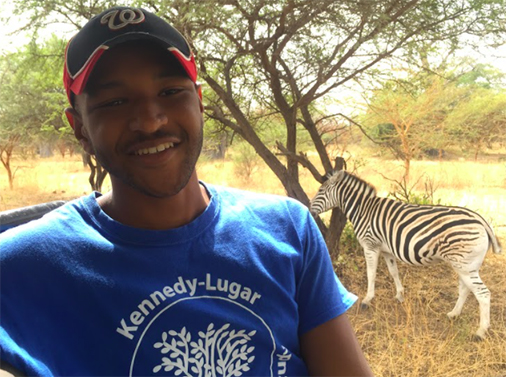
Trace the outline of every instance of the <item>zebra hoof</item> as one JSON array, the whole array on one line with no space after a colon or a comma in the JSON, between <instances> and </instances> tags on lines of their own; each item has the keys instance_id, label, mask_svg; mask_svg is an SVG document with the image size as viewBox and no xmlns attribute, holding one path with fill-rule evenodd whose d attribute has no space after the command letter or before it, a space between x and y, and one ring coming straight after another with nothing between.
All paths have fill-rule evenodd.
<instances>
[{"instance_id":1,"label":"zebra hoof","mask_svg":"<svg viewBox=\"0 0 506 377\"><path fill-rule=\"evenodd\" d=\"M486 336L487 333L487 329L483 329L481 328L472 336L472 340L475 342L480 342L484 340Z\"/></svg>"},{"instance_id":2,"label":"zebra hoof","mask_svg":"<svg viewBox=\"0 0 506 377\"><path fill-rule=\"evenodd\" d=\"M459 315L452 312L448 312L450 313L447 313L447 318L451 321L452 321L458 317Z\"/></svg>"},{"instance_id":3,"label":"zebra hoof","mask_svg":"<svg viewBox=\"0 0 506 377\"><path fill-rule=\"evenodd\" d=\"M475 342L482 342L484 340L484 336L481 336L477 334L473 334L472 337L472 341Z\"/></svg>"}]
</instances>

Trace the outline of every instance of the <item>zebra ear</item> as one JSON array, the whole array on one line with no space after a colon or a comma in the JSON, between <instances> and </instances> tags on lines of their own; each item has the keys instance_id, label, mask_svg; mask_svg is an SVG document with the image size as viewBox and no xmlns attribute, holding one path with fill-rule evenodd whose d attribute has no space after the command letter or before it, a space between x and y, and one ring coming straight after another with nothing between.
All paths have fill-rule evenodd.
<instances>
[{"instance_id":1,"label":"zebra ear","mask_svg":"<svg viewBox=\"0 0 506 377\"><path fill-rule=\"evenodd\" d=\"M323 178L323 182L321 183L323 183L330 179L335 175L337 171L336 170L332 170L328 172L327 172Z\"/></svg>"},{"instance_id":2,"label":"zebra ear","mask_svg":"<svg viewBox=\"0 0 506 377\"><path fill-rule=\"evenodd\" d=\"M332 170L328 172L327 173L324 177L324 181L322 182L325 182L334 178L339 175L340 170Z\"/></svg>"}]
</instances>

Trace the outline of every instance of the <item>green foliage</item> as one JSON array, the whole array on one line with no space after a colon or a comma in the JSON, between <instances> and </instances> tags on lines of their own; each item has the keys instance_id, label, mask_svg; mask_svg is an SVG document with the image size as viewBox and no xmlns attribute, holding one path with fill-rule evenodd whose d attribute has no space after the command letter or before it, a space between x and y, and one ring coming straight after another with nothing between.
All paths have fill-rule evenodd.
<instances>
[{"instance_id":1,"label":"green foliage","mask_svg":"<svg viewBox=\"0 0 506 377\"><path fill-rule=\"evenodd\" d=\"M357 253L362 249L355 234L352 224L348 221L345 226L341 235L340 242L340 249L349 253Z\"/></svg>"},{"instance_id":2,"label":"green foliage","mask_svg":"<svg viewBox=\"0 0 506 377\"><path fill-rule=\"evenodd\" d=\"M0 73L2 80L0 87L0 138L5 138L13 134L21 135L20 143L31 144L42 142L51 142L56 134L58 138L64 135L68 135L70 128L62 118L63 110L66 105L66 98L61 81L61 72L59 68L63 66L63 58L62 53L66 43L54 36L42 45L32 43L7 56L0 67Z\"/></svg>"},{"instance_id":3,"label":"green foliage","mask_svg":"<svg viewBox=\"0 0 506 377\"><path fill-rule=\"evenodd\" d=\"M455 140L454 144L466 151L473 151L475 156L486 146L491 145L492 142L506 142L506 91L498 91L490 88L482 87L478 87L469 92L465 99L456 104L453 110L448 116L446 120L446 128L449 136Z\"/></svg>"},{"instance_id":4,"label":"green foliage","mask_svg":"<svg viewBox=\"0 0 506 377\"><path fill-rule=\"evenodd\" d=\"M339 243L339 248L340 252L337 259L333 261L334 267L340 277L350 274L352 271L356 273L360 269L357 263L360 258L356 258L357 254L362 254L362 248L356 237L352 224L348 220L342 232Z\"/></svg>"},{"instance_id":5,"label":"green foliage","mask_svg":"<svg viewBox=\"0 0 506 377\"><path fill-rule=\"evenodd\" d=\"M403 79L390 79L384 82L381 88L373 91L368 104L366 113L361 120L371 137L382 147L387 147L396 157L405 161L408 167L411 159L421 156L424 150L440 150L455 147L473 151L476 155L486 146L494 142L503 142L506 138L506 92L500 85L505 75L490 67L482 64L468 65L470 61L466 60L454 66L445 65L446 70L428 74L424 71L415 71Z\"/></svg>"},{"instance_id":6,"label":"green foliage","mask_svg":"<svg viewBox=\"0 0 506 377\"><path fill-rule=\"evenodd\" d=\"M63 120L62 115L66 102L66 98L61 81L61 68L63 64L63 54L65 42L54 36L44 43L39 45L33 42L13 53L8 54L0 63L0 159L8 175L10 185L12 189L16 169L11 166L12 159L15 149L38 149L50 155L53 145L59 144L59 149L63 154L62 141L65 145L71 138L70 126Z\"/></svg>"}]
</instances>

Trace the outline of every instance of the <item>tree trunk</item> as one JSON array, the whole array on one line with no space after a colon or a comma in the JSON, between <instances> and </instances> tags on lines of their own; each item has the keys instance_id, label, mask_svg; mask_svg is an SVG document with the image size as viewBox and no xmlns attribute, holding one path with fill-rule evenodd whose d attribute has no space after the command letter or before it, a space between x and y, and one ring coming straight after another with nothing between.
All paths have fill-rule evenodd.
<instances>
[{"instance_id":1,"label":"tree trunk","mask_svg":"<svg viewBox=\"0 0 506 377\"><path fill-rule=\"evenodd\" d=\"M39 145L39 154L41 158L48 158L53 156L53 151L52 146L48 143L44 142Z\"/></svg>"},{"instance_id":2,"label":"tree trunk","mask_svg":"<svg viewBox=\"0 0 506 377\"><path fill-rule=\"evenodd\" d=\"M341 210L336 208L332 210L331 220L325 236L325 239L330 256L333 261L337 261L340 252L339 243L342 232L345 226L347 221L346 217Z\"/></svg>"},{"instance_id":3,"label":"tree trunk","mask_svg":"<svg viewBox=\"0 0 506 377\"><path fill-rule=\"evenodd\" d=\"M345 214L338 208L333 208L330 221L329 226L324 235L328 250L332 261L337 261L340 251L339 244L341 235L347 221ZM338 171L346 169L346 160L342 157L336 157L334 161L334 170Z\"/></svg>"},{"instance_id":4,"label":"tree trunk","mask_svg":"<svg viewBox=\"0 0 506 377\"><path fill-rule=\"evenodd\" d=\"M12 191L13 188L14 174L11 167L10 162L13 151L16 145L20 138L19 134L9 137L9 138L5 146L0 146L0 160L2 164L6 170L8 175L9 187Z\"/></svg>"},{"instance_id":5,"label":"tree trunk","mask_svg":"<svg viewBox=\"0 0 506 377\"><path fill-rule=\"evenodd\" d=\"M408 157L407 156L404 160L405 171L404 174L404 179L407 183L409 181L410 169L410 158Z\"/></svg>"},{"instance_id":6,"label":"tree trunk","mask_svg":"<svg viewBox=\"0 0 506 377\"><path fill-rule=\"evenodd\" d=\"M7 170L9 185L10 190L13 190L14 186L13 185L14 176L13 178L12 170L10 166L10 165L9 161L8 163L4 165L5 169Z\"/></svg>"},{"instance_id":7,"label":"tree trunk","mask_svg":"<svg viewBox=\"0 0 506 377\"><path fill-rule=\"evenodd\" d=\"M220 140L220 143L218 147L218 153L217 158L220 159L224 159L226 154L226 152L228 145L228 138L226 133L224 132L222 132Z\"/></svg>"}]
</instances>

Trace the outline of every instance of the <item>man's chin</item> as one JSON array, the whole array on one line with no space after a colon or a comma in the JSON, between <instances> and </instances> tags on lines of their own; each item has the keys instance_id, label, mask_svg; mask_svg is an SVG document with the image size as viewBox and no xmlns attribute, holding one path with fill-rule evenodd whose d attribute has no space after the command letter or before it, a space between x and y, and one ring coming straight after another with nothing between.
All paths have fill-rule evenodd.
<instances>
[{"instance_id":1,"label":"man's chin","mask_svg":"<svg viewBox=\"0 0 506 377\"><path fill-rule=\"evenodd\" d=\"M133 183L129 185L131 188L145 196L156 199L165 199L173 197L180 193L187 185L188 181L174 185L170 185L169 187L161 188L159 187L155 188L144 185L137 184Z\"/></svg>"}]
</instances>

